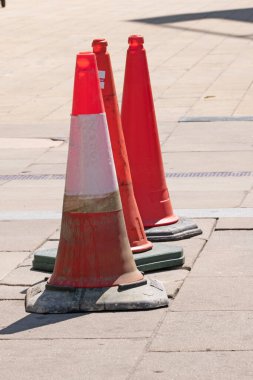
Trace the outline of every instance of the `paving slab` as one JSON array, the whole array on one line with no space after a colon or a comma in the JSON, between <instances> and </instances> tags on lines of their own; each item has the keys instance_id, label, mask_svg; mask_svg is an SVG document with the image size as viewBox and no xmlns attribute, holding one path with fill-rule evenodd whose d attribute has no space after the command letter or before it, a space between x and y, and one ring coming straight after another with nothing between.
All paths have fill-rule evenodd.
<instances>
[{"instance_id":1,"label":"paving slab","mask_svg":"<svg viewBox=\"0 0 253 380\"><path fill-rule=\"evenodd\" d=\"M66 164L67 158L67 151L54 149L44 153L36 162L38 164Z\"/></svg>"},{"instance_id":2,"label":"paving slab","mask_svg":"<svg viewBox=\"0 0 253 380\"><path fill-rule=\"evenodd\" d=\"M240 152L251 151L253 150L252 146L253 140L251 123L247 122L220 122L204 123L198 122L200 123L180 123L180 128L175 128L173 132L162 148L163 152L189 151L192 152L196 151L203 152L215 151L226 152L236 151Z\"/></svg>"},{"instance_id":3,"label":"paving slab","mask_svg":"<svg viewBox=\"0 0 253 380\"><path fill-rule=\"evenodd\" d=\"M206 172L199 172L204 175L202 177L197 177L197 174L194 178L190 177L171 177L169 176L175 172L165 167L167 179L166 180L169 190L175 193L179 191L196 192L212 191L213 192L217 191L220 192L227 192L228 195L230 191L243 191L245 195L244 197L245 199L247 193L251 190L253 181L253 177L249 176L239 177L241 176L227 177L223 178L218 176L208 177L209 172L206 177L204 174ZM175 173L185 173L196 172L196 168L199 166L194 166L190 172L183 172L181 170ZM214 173L220 172L218 164Z\"/></svg>"},{"instance_id":4,"label":"paving slab","mask_svg":"<svg viewBox=\"0 0 253 380\"><path fill-rule=\"evenodd\" d=\"M16 212L16 220L20 220L19 212L32 212L36 210L34 213L38 215L40 211L44 211L53 210L50 212L61 212L62 207L63 191L59 191L59 195L58 199L43 199L39 200L39 196L37 199L25 199L21 201L18 199L14 200L6 199L5 202L3 198L0 202L1 209L5 212L11 212L14 216ZM34 193L36 193L36 189L35 187ZM15 217L11 218L15 220Z\"/></svg>"},{"instance_id":5,"label":"paving slab","mask_svg":"<svg viewBox=\"0 0 253 380\"><path fill-rule=\"evenodd\" d=\"M204 253L219 253L227 254L227 259L229 259L229 255L231 251L236 252L239 254L242 252L252 252L253 240L253 234L251 230L228 230L222 231L215 231L210 238L206 246Z\"/></svg>"},{"instance_id":6,"label":"paving slab","mask_svg":"<svg viewBox=\"0 0 253 380\"><path fill-rule=\"evenodd\" d=\"M197 169L202 172L215 171L219 168L219 171L251 171L253 167L252 163L253 161L253 150L249 151L244 151L236 153L231 151L227 151L225 155L223 151L207 152L196 152L192 151L188 152L172 152L163 154L163 160L165 165L168 164L170 170L177 171L193 171ZM170 140L168 137L168 144ZM253 183L253 179L251 178L251 179Z\"/></svg>"},{"instance_id":7,"label":"paving slab","mask_svg":"<svg viewBox=\"0 0 253 380\"><path fill-rule=\"evenodd\" d=\"M27 287L19 286L13 286L1 285L0 283L0 300L24 300L26 295Z\"/></svg>"},{"instance_id":8,"label":"paving slab","mask_svg":"<svg viewBox=\"0 0 253 380\"><path fill-rule=\"evenodd\" d=\"M23 200L45 200L58 199L63 194L59 194L59 190L58 187L53 186L52 188L38 187L40 186L32 187L33 181L27 181L30 185L30 187L25 187L21 192L19 188L10 187L8 183L4 184L0 189L0 196L5 199L15 201L17 198L20 202Z\"/></svg>"},{"instance_id":9,"label":"paving slab","mask_svg":"<svg viewBox=\"0 0 253 380\"><path fill-rule=\"evenodd\" d=\"M249 380L253 374L253 351L238 351L230 352L219 351L215 352L151 352L146 354L130 379L137 380L144 380L154 378L158 380L166 380L170 379L183 380L197 380L201 379L210 380Z\"/></svg>"},{"instance_id":10,"label":"paving slab","mask_svg":"<svg viewBox=\"0 0 253 380\"><path fill-rule=\"evenodd\" d=\"M40 148L38 149L45 148L49 148L56 147L62 144L62 141L54 141L51 139L37 139L31 138L27 139L23 138L17 138L11 137L13 138L7 138L1 137L0 140L0 149L9 149L9 147L12 149L31 149Z\"/></svg>"},{"instance_id":11,"label":"paving slab","mask_svg":"<svg viewBox=\"0 0 253 380\"><path fill-rule=\"evenodd\" d=\"M210 253L206 252L202 255L199 256L192 270L191 275L193 277L212 277L212 281L216 281L215 277L227 277L232 276L235 282L235 278L240 281L239 277L244 277L253 276L253 256L252 251L246 251L238 249L237 251L233 249L229 252L224 252L218 249L216 253ZM247 286L245 290L247 292Z\"/></svg>"},{"instance_id":12,"label":"paving slab","mask_svg":"<svg viewBox=\"0 0 253 380\"><path fill-rule=\"evenodd\" d=\"M48 150L48 147L45 147L41 149L37 148L29 148L10 149L12 148L6 149L1 149L0 152L0 161L3 160L28 160L35 159L39 157Z\"/></svg>"},{"instance_id":13,"label":"paving slab","mask_svg":"<svg viewBox=\"0 0 253 380\"><path fill-rule=\"evenodd\" d=\"M33 251L45 241L57 228L60 223L56 220L38 220L34 221L30 220L24 221L0 221L0 228L1 232L0 239L0 251L15 251Z\"/></svg>"},{"instance_id":14,"label":"paving slab","mask_svg":"<svg viewBox=\"0 0 253 380\"><path fill-rule=\"evenodd\" d=\"M238 276L222 277L197 277L189 276L177 296L175 301L171 307L173 311L216 310L253 310L253 276L246 276L238 278Z\"/></svg>"},{"instance_id":15,"label":"paving slab","mask_svg":"<svg viewBox=\"0 0 253 380\"><path fill-rule=\"evenodd\" d=\"M31 186L20 189L20 187L15 187L7 183L2 185L0 189L0 207L2 211L17 211L21 210L25 211L38 210L60 210L62 205L63 193L59 187L37 187L39 186L33 187ZM32 185L31 181L29 181L31 184Z\"/></svg>"},{"instance_id":16,"label":"paving slab","mask_svg":"<svg viewBox=\"0 0 253 380\"><path fill-rule=\"evenodd\" d=\"M30 252L1 252L0 250L0 280L4 277L11 271L15 268L28 256L29 256Z\"/></svg>"},{"instance_id":17,"label":"paving slab","mask_svg":"<svg viewBox=\"0 0 253 380\"><path fill-rule=\"evenodd\" d=\"M32 174L65 174L66 172L66 164L60 164L62 163L54 164L56 163L51 163L49 164L33 164L29 165L26 169L27 173Z\"/></svg>"},{"instance_id":18,"label":"paving slab","mask_svg":"<svg viewBox=\"0 0 253 380\"><path fill-rule=\"evenodd\" d=\"M17 120L12 124L0 122L0 135L4 138L31 138L29 137L38 138L66 138L69 133L69 119L67 114L66 117L62 122L54 123L56 122L44 123L31 123L33 122L22 124L24 123Z\"/></svg>"},{"instance_id":19,"label":"paving slab","mask_svg":"<svg viewBox=\"0 0 253 380\"><path fill-rule=\"evenodd\" d=\"M223 351L246 350L253 350L253 342L252 338L253 330L253 311L247 311L234 312L230 311L211 311L207 312L201 311L190 311L188 312L168 312L159 330L150 347L150 351L204 351Z\"/></svg>"},{"instance_id":20,"label":"paving slab","mask_svg":"<svg viewBox=\"0 0 253 380\"><path fill-rule=\"evenodd\" d=\"M53 341L49 340L0 341L0 357L1 375L6 380L13 380L18 374L19 380L27 380L36 379L46 380L50 378L55 380L59 380L65 378L76 380L83 378L88 379L103 379L108 378L120 380L125 380L132 368L135 364L144 349L146 342L145 340L131 339L118 339L106 340L100 339L74 340L70 339Z\"/></svg>"},{"instance_id":21,"label":"paving slab","mask_svg":"<svg viewBox=\"0 0 253 380\"><path fill-rule=\"evenodd\" d=\"M176 208L226 208L239 207L241 203L245 196L245 192L241 191L211 191L207 190L205 191L170 191L170 196L173 201L173 206Z\"/></svg>"},{"instance_id":22,"label":"paving slab","mask_svg":"<svg viewBox=\"0 0 253 380\"><path fill-rule=\"evenodd\" d=\"M253 218L242 218L238 217L236 218L219 218L217 224L215 228L215 230L252 230L253 228Z\"/></svg>"},{"instance_id":23,"label":"paving slab","mask_svg":"<svg viewBox=\"0 0 253 380\"><path fill-rule=\"evenodd\" d=\"M61 194L63 195L64 193L64 187L65 183L64 178L58 177L59 179L38 178L40 177L38 176L37 175L36 179L29 179L29 177L24 177L28 174L23 174L24 179L18 178L20 179L11 179L8 183L8 189L21 189L22 195L22 200L26 195L26 189L33 189L35 194L38 190L39 189L43 192L44 192L48 193L44 196L46 197L50 197L51 196L51 192L57 196Z\"/></svg>"},{"instance_id":24,"label":"paving slab","mask_svg":"<svg viewBox=\"0 0 253 380\"><path fill-rule=\"evenodd\" d=\"M28 160L25 160L22 159L18 160L0 160L0 171L1 175L16 174L26 169L26 167L27 167L32 164L32 159Z\"/></svg>"},{"instance_id":25,"label":"paving slab","mask_svg":"<svg viewBox=\"0 0 253 380\"><path fill-rule=\"evenodd\" d=\"M157 326L164 317L167 309L162 309L143 311L87 313L82 314L78 313L53 315L29 314L25 312L24 301L9 301L0 301L1 318L0 319L0 339L11 339L15 340L26 339L108 339L149 338Z\"/></svg>"},{"instance_id":26,"label":"paving slab","mask_svg":"<svg viewBox=\"0 0 253 380\"><path fill-rule=\"evenodd\" d=\"M253 257L252 253L253 235L251 230L218 230L213 233L204 250L197 260L191 273L191 277L224 277L222 276L229 277L229 276L236 277L242 277L253 276Z\"/></svg>"},{"instance_id":27,"label":"paving slab","mask_svg":"<svg viewBox=\"0 0 253 380\"><path fill-rule=\"evenodd\" d=\"M51 274L46 272L42 272L33 270L31 265L28 265L24 266L20 266L13 270L5 276L0 280L0 284L11 285L26 286L30 286L34 284L44 280L45 278L49 278ZM30 259L28 259L29 263Z\"/></svg>"}]
</instances>

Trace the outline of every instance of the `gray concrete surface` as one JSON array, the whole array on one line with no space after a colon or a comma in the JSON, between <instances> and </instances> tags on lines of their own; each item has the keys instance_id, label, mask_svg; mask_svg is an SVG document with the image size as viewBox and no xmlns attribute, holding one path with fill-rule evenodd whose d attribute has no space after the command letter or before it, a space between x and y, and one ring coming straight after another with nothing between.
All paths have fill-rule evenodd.
<instances>
[{"instance_id":1,"label":"gray concrete surface","mask_svg":"<svg viewBox=\"0 0 253 380\"><path fill-rule=\"evenodd\" d=\"M253 124L252 120L253 88L253 9L251 0L203 0L199 2L188 0L129 1L97 0L92 2L55 0L41 2L8 0L6 8L0 8L1 38L0 73L0 227L0 378L7 380L53 379L110 379L248 380L253 378L253 278L252 274L253 240L253 218L246 217L249 209L253 207ZM151 275L164 281L171 302L168 309L144 312L75 314L55 316L28 315L24 309L24 297L27 288L50 274L31 271L32 254L39 246L54 244L59 237L60 221L58 217L45 219L47 215L60 215L64 188L63 175L57 179L42 178L47 174L65 174L72 97L75 56L78 51L90 50L91 40L102 37L108 39L119 102L122 94L127 38L132 33L144 34L165 168L166 173L203 173L199 176L167 177L173 208L191 211L208 209L210 218L195 219L205 233L192 239L173 243L184 247L186 259L184 267L173 270L156 272ZM210 209L229 208L228 217L217 217ZM10 176L19 175L41 175L23 179ZM235 175L222 175L228 171Z\"/></svg>"}]
</instances>

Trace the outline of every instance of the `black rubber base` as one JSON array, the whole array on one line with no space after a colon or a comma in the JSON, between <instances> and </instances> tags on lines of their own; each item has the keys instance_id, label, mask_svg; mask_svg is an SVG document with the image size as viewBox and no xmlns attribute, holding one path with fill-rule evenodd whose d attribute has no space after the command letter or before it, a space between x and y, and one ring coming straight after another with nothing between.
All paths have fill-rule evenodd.
<instances>
[{"instance_id":1,"label":"black rubber base","mask_svg":"<svg viewBox=\"0 0 253 380\"><path fill-rule=\"evenodd\" d=\"M173 241L185 239L193 237L202 234L202 230L198 228L197 224L190 219L180 218L178 222L170 225L154 227L150 228L146 228L145 231L147 237L149 241L156 242Z\"/></svg>"},{"instance_id":2,"label":"black rubber base","mask_svg":"<svg viewBox=\"0 0 253 380\"><path fill-rule=\"evenodd\" d=\"M145 272L168 268L178 266L184 265L184 257L183 248L176 246L171 246L166 243L157 243L153 245L153 249L145 252L139 253L134 254L135 263L137 267L140 271ZM41 250L35 252L33 262L33 269L42 271L53 272L57 250L57 248L51 248L53 249Z\"/></svg>"},{"instance_id":3,"label":"black rubber base","mask_svg":"<svg viewBox=\"0 0 253 380\"><path fill-rule=\"evenodd\" d=\"M156 280L148 278L136 283L130 283L117 286L98 288L69 288L48 286L45 282L37 284L27 290L25 302L25 307L26 311L31 313L50 314L99 311L120 311L153 309L168 306L168 298L163 284Z\"/></svg>"}]
</instances>

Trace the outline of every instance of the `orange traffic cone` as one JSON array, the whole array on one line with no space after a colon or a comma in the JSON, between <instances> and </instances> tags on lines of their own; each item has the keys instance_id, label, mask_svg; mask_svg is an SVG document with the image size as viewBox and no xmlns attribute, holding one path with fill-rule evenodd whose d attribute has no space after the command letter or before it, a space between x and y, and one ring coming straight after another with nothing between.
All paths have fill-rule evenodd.
<instances>
[{"instance_id":1,"label":"orange traffic cone","mask_svg":"<svg viewBox=\"0 0 253 380\"><path fill-rule=\"evenodd\" d=\"M191 237L203 233L192 220L181 219L174 214L166 183L160 147L153 100L148 68L146 52L143 46L144 40L142 36L136 35L129 36L129 47L127 53L121 116L123 129L130 166L135 196L146 232L148 238L152 241L161 241L176 240Z\"/></svg>"},{"instance_id":2,"label":"orange traffic cone","mask_svg":"<svg viewBox=\"0 0 253 380\"><path fill-rule=\"evenodd\" d=\"M147 239L145 234L143 225L135 199L127 154L118 105L110 57L107 48L108 42L104 39L97 39L92 41L93 51L96 55L100 79L100 85L102 93L108 125L115 165L118 182L129 241L137 267L145 272L146 271L165 268L182 265L184 262L183 248L175 246L170 246L166 243L153 245Z\"/></svg>"},{"instance_id":3,"label":"orange traffic cone","mask_svg":"<svg viewBox=\"0 0 253 380\"><path fill-rule=\"evenodd\" d=\"M95 53L79 53L77 57L69 148L60 241L54 271L47 284L40 284L30 289L26 298L26 311L41 313L60 313L78 311L145 309L167 306L168 302L165 290L159 282L144 279L143 274L137 270L130 248L127 236L120 198L102 98L99 82Z\"/></svg>"},{"instance_id":4,"label":"orange traffic cone","mask_svg":"<svg viewBox=\"0 0 253 380\"><path fill-rule=\"evenodd\" d=\"M152 243L148 241L145 234L143 224L139 212L134 195L128 159L121 122L112 70L110 57L107 51L107 41L104 39L97 39L92 42L93 51L96 55L97 64L100 78L100 82L110 137L116 172L117 176L123 211L129 240L130 245L133 253L146 251L152 249Z\"/></svg>"}]
</instances>

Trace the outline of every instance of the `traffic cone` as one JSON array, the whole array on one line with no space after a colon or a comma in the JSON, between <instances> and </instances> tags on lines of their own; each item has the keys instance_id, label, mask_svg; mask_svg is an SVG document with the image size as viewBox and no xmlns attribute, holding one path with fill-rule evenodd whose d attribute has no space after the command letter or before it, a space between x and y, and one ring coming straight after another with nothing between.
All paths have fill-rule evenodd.
<instances>
[{"instance_id":1,"label":"traffic cone","mask_svg":"<svg viewBox=\"0 0 253 380\"><path fill-rule=\"evenodd\" d=\"M166 183L159 140L154 106L147 62L146 52L143 46L144 40L142 36L137 35L133 35L128 38L129 46L127 53L121 114L123 130L126 144L132 178L135 197L144 226L147 237L152 241L162 241L177 240L194 236L201 234L202 232L194 222L188 219L181 219L174 214Z\"/></svg>"},{"instance_id":2,"label":"traffic cone","mask_svg":"<svg viewBox=\"0 0 253 380\"><path fill-rule=\"evenodd\" d=\"M127 236L112 154L107 125L99 82L95 53L79 53L77 57L75 77L69 147L60 241L54 271L47 283L36 285L29 290L26 297L26 311L40 313L59 313L89 311L112 310L147 309L167 306L168 302L165 290L162 284L157 281L144 278L142 273L137 270L130 248Z\"/></svg>"},{"instance_id":3,"label":"traffic cone","mask_svg":"<svg viewBox=\"0 0 253 380\"><path fill-rule=\"evenodd\" d=\"M108 42L104 39L95 39L92 43L93 51L96 56L99 73L100 83L108 125L112 149L115 165L122 205L128 236L130 245L138 268L144 271L182 265L184 262L183 248L179 247L162 244L155 244L155 247L147 240L143 225L136 202L133 190L132 180L129 165L122 127L112 69L110 56L107 50ZM135 254L143 251L142 255Z\"/></svg>"},{"instance_id":4,"label":"traffic cone","mask_svg":"<svg viewBox=\"0 0 253 380\"><path fill-rule=\"evenodd\" d=\"M100 85L102 93L107 120L113 155L118 182L124 216L130 245L133 253L146 251L151 249L153 244L147 240L142 222L134 195L127 154L118 106L116 91L113 76L110 57L109 53L107 51L107 41L104 39L97 39L92 41L93 52L95 53L96 57L100 80Z\"/></svg>"}]
</instances>

